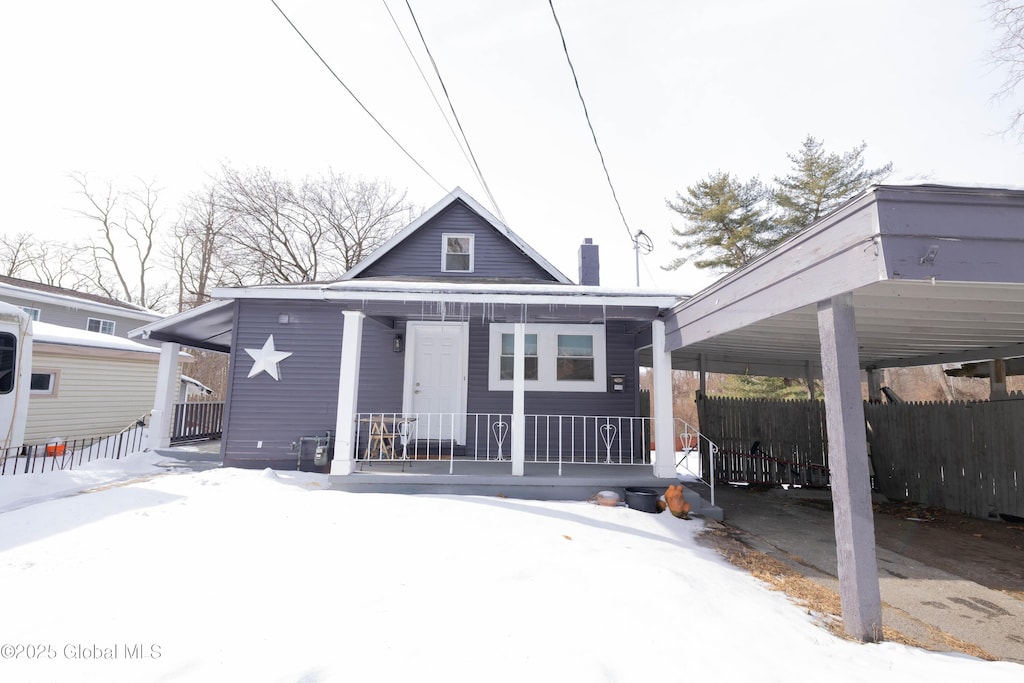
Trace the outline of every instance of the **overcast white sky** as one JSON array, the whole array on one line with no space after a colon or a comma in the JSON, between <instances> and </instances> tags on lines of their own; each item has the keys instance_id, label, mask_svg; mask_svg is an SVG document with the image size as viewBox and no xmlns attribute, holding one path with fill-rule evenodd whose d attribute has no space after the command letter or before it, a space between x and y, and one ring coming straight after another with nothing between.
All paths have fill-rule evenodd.
<instances>
[{"instance_id":1,"label":"overcast white sky","mask_svg":"<svg viewBox=\"0 0 1024 683\"><path fill-rule=\"evenodd\" d=\"M1010 107L989 102L1002 77L985 63L996 37L978 0L555 0L571 55L629 225L649 233L657 246L640 267L643 285L692 292L708 281L708 275L660 270L676 255L667 240L675 215L665 208L665 200L715 169L767 179L787 171L787 156L811 133L836 152L866 141L868 164L894 163L892 180L1024 186L1024 146L1000 135ZM76 206L68 171L86 171L95 179L157 179L168 210L226 160L238 167L262 165L297 178L327 169L389 179L423 207L433 204L444 192L401 153L338 85L267 0L181 0L171 3L107 0L11 3L0 26L0 127L2 232L29 230L47 237L69 237L92 227L67 209ZM411 0L485 176L511 228L575 280L577 245L590 236L601 246L603 284L628 287L635 281L631 242L615 208L578 101L547 0ZM278 0L347 85L445 187L460 185L488 206L486 197L435 107L381 0ZM418 48L404 0L387 0L414 47Z\"/></svg>"}]
</instances>

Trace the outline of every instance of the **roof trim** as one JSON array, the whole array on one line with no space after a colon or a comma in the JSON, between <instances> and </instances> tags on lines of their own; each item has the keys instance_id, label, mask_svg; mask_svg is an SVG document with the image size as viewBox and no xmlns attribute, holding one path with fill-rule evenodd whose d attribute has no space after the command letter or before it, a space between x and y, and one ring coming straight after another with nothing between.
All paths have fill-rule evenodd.
<instances>
[{"instance_id":1,"label":"roof trim","mask_svg":"<svg viewBox=\"0 0 1024 683\"><path fill-rule=\"evenodd\" d=\"M88 295L64 288L10 277L0 276L0 290L7 290L31 300L67 305L72 301L77 308L114 314L144 320L148 320L164 317L161 313L137 305L98 295ZM19 284L15 280L24 284Z\"/></svg>"},{"instance_id":2,"label":"roof trim","mask_svg":"<svg viewBox=\"0 0 1024 683\"><path fill-rule=\"evenodd\" d=\"M127 332L127 336L131 339L138 338L145 339L149 339L151 332L162 328L165 322L172 322L176 324L203 316L218 309L233 306L233 300L219 300L209 302L191 309L133 329Z\"/></svg>"},{"instance_id":3,"label":"roof trim","mask_svg":"<svg viewBox=\"0 0 1024 683\"><path fill-rule=\"evenodd\" d=\"M375 263L419 229L456 201L461 200L474 212L510 241L559 282L566 284L574 284L571 280L548 261L460 187L456 187L416 219L394 235L385 243L341 276L340 281L351 280Z\"/></svg>"},{"instance_id":4,"label":"roof trim","mask_svg":"<svg viewBox=\"0 0 1024 683\"><path fill-rule=\"evenodd\" d=\"M545 284L475 284L368 280L341 282L323 285L267 286L231 289L213 289L213 296L228 299L262 299L340 301L414 301L516 304L548 304L634 306L668 309L680 302L683 297L675 293L658 291L616 290L593 286ZM139 330L159 325L155 323ZM137 329L128 333L132 337Z\"/></svg>"}]
</instances>

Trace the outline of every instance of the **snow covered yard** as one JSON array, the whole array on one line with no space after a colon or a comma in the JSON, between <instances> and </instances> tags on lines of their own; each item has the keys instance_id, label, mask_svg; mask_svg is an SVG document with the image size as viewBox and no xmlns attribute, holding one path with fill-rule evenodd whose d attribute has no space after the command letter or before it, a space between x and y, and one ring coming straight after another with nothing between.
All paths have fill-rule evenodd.
<instances>
[{"instance_id":1,"label":"snow covered yard","mask_svg":"<svg viewBox=\"0 0 1024 683\"><path fill-rule=\"evenodd\" d=\"M326 475L229 470L166 473L157 455L138 454L119 461L98 461L74 472L0 478L0 647L2 680L519 681L794 680L794 676L843 681L970 680L1021 681L1024 666L921 651L894 644L863 645L838 639L814 625L812 617L694 541L703 523L578 502L540 502L478 497L351 494L326 490Z\"/></svg>"}]
</instances>

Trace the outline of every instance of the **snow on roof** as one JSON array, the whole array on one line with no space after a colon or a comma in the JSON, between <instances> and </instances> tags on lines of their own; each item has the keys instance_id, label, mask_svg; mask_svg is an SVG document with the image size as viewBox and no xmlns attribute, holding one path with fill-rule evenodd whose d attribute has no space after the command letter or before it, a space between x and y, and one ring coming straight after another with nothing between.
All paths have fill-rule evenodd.
<instances>
[{"instance_id":1,"label":"snow on roof","mask_svg":"<svg viewBox=\"0 0 1024 683\"><path fill-rule=\"evenodd\" d=\"M32 325L34 342L40 342L61 345L98 348L153 354L160 354L160 348L147 345L114 335L104 334L36 321Z\"/></svg>"},{"instance_id":2,"label":"snow on roof","mask_svg":"<svg viewBox=\"0 0 1024 683\"><path fill-rule=\"evenodd\" d=\"M640 289L614 289L598 286L568 285L555 283L531 284L499 282L488 283L379 280L342 281L325 284L264 285L239 288L217 288L212 291L213 297L228 299L302 299L419 301L473 301L482 300L494 303L570 303L584 305L621 305L670 307L687 297L675 291Z\"/></svg>"}]
</instances>

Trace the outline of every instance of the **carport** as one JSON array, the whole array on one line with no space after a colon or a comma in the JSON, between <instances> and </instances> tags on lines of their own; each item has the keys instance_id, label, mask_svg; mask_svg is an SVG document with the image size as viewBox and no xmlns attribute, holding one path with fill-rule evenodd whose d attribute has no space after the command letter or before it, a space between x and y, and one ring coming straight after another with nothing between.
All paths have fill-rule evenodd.
<instances>
[{"instance_id":1,"label":"carport","mask_svg":"<svg viewBox=\"0 0 1024 683\"><path fill-rule=\"evenodd\" d=\"M845 628L851 636L870 642L881 638L881 601L877 574L860 371L867 370L871 392L877 390L879 368L1024 357L1024 191L929 185L911 186L875 186L777 248L674 307L664 319L664 343L655 324L651 361L654 367L711 372L823 379L825 397L841 598Z\"/></svg>"}]
</instances>

